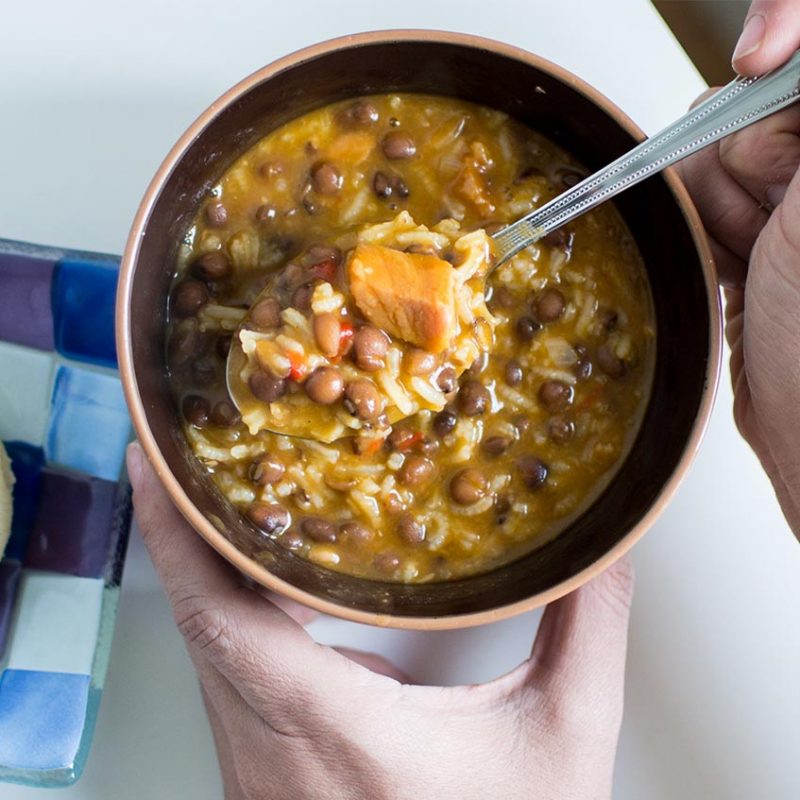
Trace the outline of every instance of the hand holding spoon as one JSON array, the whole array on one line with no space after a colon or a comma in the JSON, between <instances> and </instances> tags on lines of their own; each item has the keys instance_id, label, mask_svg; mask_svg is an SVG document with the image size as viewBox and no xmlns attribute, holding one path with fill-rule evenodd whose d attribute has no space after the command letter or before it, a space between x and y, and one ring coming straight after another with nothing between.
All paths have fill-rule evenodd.
<instances>
[{"instance_id":1,"label":"hand holding spoon","mask_svg":"<svg viewBox=\"0 0 800 800\"><path fill-rule=\"evenodd\" d=\"M492 235L494 253L491 265L481 277L485 282L493 270L533 243L587 211L682 159L794 103L800 96L800 51L782 67L761 77L736 79L659 133L647 139L611 164L585 179L543 206ZM316 425L313 416L294 413L278 417L265 412L259 429L328 442L354 432L345 425L332 426L323 430ZM254 403L253 393L241 376L246 359L241 347L240 330L234 338L227 364L227 379L230 396L240 412ZM256 300L255 307L276 290L270 283ZM383 424L395 423L405 415L395 408Z\"/></svg>"}]
</instances>

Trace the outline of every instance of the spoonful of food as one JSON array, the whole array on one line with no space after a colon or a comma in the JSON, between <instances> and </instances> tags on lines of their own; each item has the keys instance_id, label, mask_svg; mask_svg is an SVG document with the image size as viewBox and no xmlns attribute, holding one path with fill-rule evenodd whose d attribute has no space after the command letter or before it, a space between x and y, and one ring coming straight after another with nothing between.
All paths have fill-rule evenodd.
<instances>
[{"instance_id":1,"label":"spoonful of food","mask_svg":"<svg viewBox=\"0 0 800 800\"><path fill-rule=\"evenodd\" d=\"M329 246L314 245L274 275L257 297L235 335L227 361L227 389L251 434L263 430L325 442L352 435L357 452L379 449L392 424L423 409L439 411L453 398L460 377L477 359L486 358L492 350L495 320L486 305L486 281L493 271L526 248L578 216L685 157L795 102L800 96L800 53L796 53L782 68L761 77L734 80L670 126L536 210L490 236L483 229L463 234L456 221L446 220L431 229L417 225L406 211L391 221L368 227ZM477 382L458 392L458 404L485 408L491 400L487 389Z\"/></svg>"}]
</instances>

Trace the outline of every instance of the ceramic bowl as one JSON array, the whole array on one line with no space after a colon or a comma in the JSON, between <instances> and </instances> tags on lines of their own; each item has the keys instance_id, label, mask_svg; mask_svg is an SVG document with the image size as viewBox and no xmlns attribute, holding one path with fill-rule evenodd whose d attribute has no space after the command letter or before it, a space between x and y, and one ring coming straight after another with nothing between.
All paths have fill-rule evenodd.
<instances>
[{"instance_id":1,"label":"ceramic bowl","mask_svg":"<svg viewBox=\"0 0 800 800\"><path fill-rule=\"evenodd\" d=\"M545 604L574 589L619 559L655 521L688 469L709 417L719 373L721 338L719 299L712 258L697 214L676 175L668 171L623 194L616 202L643 255L653 292L657 322L657 356L651 401L631 452L605 493L561 535L519 560L491 572L451 582L405 585L361 579L333 572L298 557L258 534L219 494L190 456L167 384L164 351L167 294L177 248L210 187L242 152L271 130L319 106L361 94L394 91L443 94L498 108L547 136L593 170L616 158L644 137L635 124L606 98L569 72L528 52L474 36L428 31L389 31L355 35L319 44L272 63L239 83L204 111L173 148L151 182L135 218L123 260L117 302L117 338L121 374L137 435L169 494L188 521L211 546L256 582L324 612L360 622L410 628L449 628L493 621Z\"/></svg>"}]
</instances>

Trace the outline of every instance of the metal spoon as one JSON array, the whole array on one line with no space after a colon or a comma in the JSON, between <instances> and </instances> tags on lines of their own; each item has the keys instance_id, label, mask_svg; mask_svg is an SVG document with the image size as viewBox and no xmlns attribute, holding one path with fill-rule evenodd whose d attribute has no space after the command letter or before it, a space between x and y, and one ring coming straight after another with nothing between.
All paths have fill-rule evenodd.
<instances>
[{"instance_id":1,"label":"metal spoon","mask_svg":"<svg viewBox=\"0 0 800 800\"><path fill-rule=\"evenodd\" d=\"M495 258L492 270L541 238L603 202L652 175L723 138L789 106L800 98L800 50L785 65L760 77L737 78L657 134L647 139L624 155L544 205L494 234ZM239 347L232 343L227 363L227 385L232 400L239 409L253 397L240 377L245 358ZM240 341L236 335L233 343Z\"/></svg>"}]
</instances>

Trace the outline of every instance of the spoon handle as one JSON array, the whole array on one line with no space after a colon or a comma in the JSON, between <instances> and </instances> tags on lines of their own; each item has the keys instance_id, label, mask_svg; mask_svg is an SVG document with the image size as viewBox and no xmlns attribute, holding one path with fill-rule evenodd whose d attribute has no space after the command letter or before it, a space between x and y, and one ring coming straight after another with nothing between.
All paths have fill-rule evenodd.
<instances>
[{"instance_id":1,"label":"spoon handle","mask_svg":"<svg viewBox=\"0 0 800 800\"><path fill-rule=\"evenodd\" d=\"M800 96L800 50L788 62L778 69L759 77L737 78L656 135L649 138L603 169L587 178L559 196L493 235L496 246L496 264L502 263L543 236L583 213L674 163L743 128L794 103Z\"/></svg>"}]
</instances>

